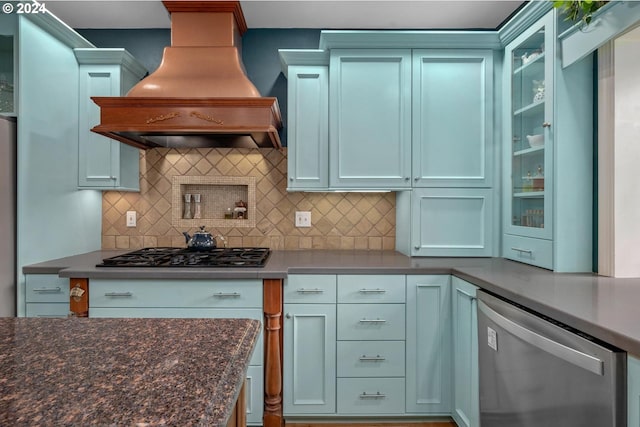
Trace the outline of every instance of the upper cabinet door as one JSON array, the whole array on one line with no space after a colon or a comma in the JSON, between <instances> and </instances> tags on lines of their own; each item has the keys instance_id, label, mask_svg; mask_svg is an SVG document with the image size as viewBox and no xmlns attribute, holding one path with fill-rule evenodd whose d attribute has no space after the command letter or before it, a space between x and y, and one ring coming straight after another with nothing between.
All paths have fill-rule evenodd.
<instances>
[{"instance_id":1,"label":"upper cabinet door","mask_svg":"<svg viewBox=\"0 0 640 427\"><path fill-rule=\"evenodd\" d=\"M328 66L290 66L288 70L288 122L288 183L287 187L288 191L303 190L319 190L328 188L328 140Z\"/></svg>"},{"instance_id":2,"label":"upper cabinet door","mask_svg":"<svg viewBox=\"0 0 640 427\"><path fill-rule=\"evenodd\" d=\"M508 196L505 205L507 226L505 231L510 234L547 239L552 239L552 185L554 129L553 117L554 95L553 69L555 50L553 34L553 14L548 14L511 43L505 48L505 70L507 78L505 93L510 94L506 99L506 110L509 114L505 121L506 126L505 135L508 145L505 152L508 156L505 160L505 192Z\"/></svg>"},{"instance_id":3,"label":"upper cabinet door","mask_svg":"<svg viewBox=\"0 0 640 427\"><path fill-rule=\"evenodd\" d=\"M493 52L489 50L458 50L430 49L432 50L413 50L413 181L414 187L492 187L493 156Z\"/></svg>"},{"instance_id":4,"label":"upper cabinet door","mask_svg":"<svg viewBox=\"0 0 640 427\"><path fill-rule=\"evenodd\" d=\"M330 182L331 188L368 189L405 189L411 186L411 49L332 49L330 60Z\"/></svg>"}]
</instances>

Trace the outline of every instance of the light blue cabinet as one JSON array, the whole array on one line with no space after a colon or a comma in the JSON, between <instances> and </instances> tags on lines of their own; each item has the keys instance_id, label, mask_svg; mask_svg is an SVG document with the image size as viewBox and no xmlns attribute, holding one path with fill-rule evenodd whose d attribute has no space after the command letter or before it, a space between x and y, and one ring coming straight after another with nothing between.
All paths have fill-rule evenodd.
<instances>
[{"instance_id":1,"label":"light blue cabinet","mask_svg":"<svg viewBox=\"0 0 640 427\"><path fill-rule=\"evenodd\" d=\"M639 359L628 354L627 361L627 382L628 386L627 391L628 398L627 402L628 406L628 414L627 427L640 427L640 359Z\"/></svg>"},{"instance_id":2,"label":"light blue cabinet","mask_svg":"<svg viewBox=\"0 0 640 427\"><path fill-rule=\"evenodd\" d=\"M69 280L65 278L61 278L54 274L28 274L25 279L26 303L26 317L67 317L69 313Z\"/></svg>"},{"instance_id":3,"label":"light blue cabinet","mask_svg":"<svg viewBox=\"0 0 640 427\"><path fill-rule=\"evenodd\" d=\"M332 414L336 412L336 275L289 275L284 285L284 310L285 316L283 328L283 412L284 416L297 415Z\"/></svg>"},{"instance_id":4,"label":"light blue cabinet","mask_svg":"<svg viewBox=\"0 0 640 427\"><path fill-rule=\"evenodd\" d=\"M592 58L588 57L565 69L561 68L558 55L556 10L552 10L505 47L504 109L503 208L503 257L562 272L592 272L592 131L593 75Z\"/></svg>"},{"instance_id":5,"label":"light blue cabinet","mask_svg":"<svg viewBox=\"0 0 640 427\"><path fill-rule=\"evenodd\" d=\"M412 144L412 159L413 187L483 187L488 188L492 187L494 142L493 135L493 50L435 49L417 49L413 51Z\"/></svg>"},{"instance_id":6,"label":"light blue cabinet","mask_svg":"<svg viewBox=\"0 0 640 427\"><path fill-rule=\"evenodd\" d=\"M459 427L479 427L479 387L478 354L477 311L476 295L477 287L457 277L452 277L452 293L453 359L453 395L452 416Z\"/></svg>"},{"instance_id":7,"label":"light blue cabinet","mask_svg":"<svg viewBox=\"0 0 640 427\"><path fill-rule=\"evenodd\" d=\"M89 131L91 128L100 122L100 109L90 98L94 96L122 96L142 78L147 71L125 49L74 49L79 65L79 149L78 187L82 189L117 189L123 191L139 191L139 149Z\"/></svg>"},{"instance_id":8,"label":"light blue cabinet","mask_svg":"<svg viewBox=\"0 0 640 427\"><path fill-rule=\"evenodd\" d=\"M329 183L329 164L328 84L328 66L289 66L288 71L288 116L287 156L288 178L287 191L314 190L327 190Z\"/></svg>"},{"instance_id":9,"label":"light blue cabinet","mask_svg":"<svg viewBox=\"0 0 640 427\"><path fill-rule=\"evenodd\" d=\"M451 414L451 361L452 353L451 324L450 275L428 275L426 276L407 276L407 323L406 346L406 413Z\"/></svg>"},{"instance_id":10,"label":"light blue cabinet","mask_svg":"<svg viewBox=\"0 0 640 427\"><path fill-rule=\"evenodd\" d=\"M494 209L494 190L489 188L415 188L409 192L399 192L396 196L396 250L411 256L492 256L495 224Z\"/></svg>"},{"instance_id":11,"label":"light blue cabinet","mask_svg":"<svg viewBox=\"0 0 640 427\"><path fill-rule=\"evenodd\" d=\"M335 189L410 189L411 162L411 49L332 49L330 55L329 109L330 137L329 145L330 167L330 186Z\"/></svg>"}]
</instances>

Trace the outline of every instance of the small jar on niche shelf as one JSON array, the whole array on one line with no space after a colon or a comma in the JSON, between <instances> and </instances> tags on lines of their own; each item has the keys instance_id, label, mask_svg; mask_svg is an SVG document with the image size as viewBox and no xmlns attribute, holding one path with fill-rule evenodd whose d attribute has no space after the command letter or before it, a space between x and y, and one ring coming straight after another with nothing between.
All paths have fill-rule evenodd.
<instances>
[{"instance_id":1,"label":"small jar on niche shelf","mask_svg":"<svg viewBox=\"0 0 640 427\"><path fill-rule=\"evenodd\" d=\"M187 193L188 194L184 194L184 200L183 215L183 219L190 219L192 218L191 207L191 194Z\"/></svg>"},{"instance_id":2,"label":"small jar on niche shelf","mask_svg":"<svg viewBox=\"0 0 640 427\"><path fill-rule=\"evenodd\" d=\"M194 194L192 195L194 203L193 216L194 219L198 219L202 218L201 205L201 194Z\"/></svg>"}]
</instances>

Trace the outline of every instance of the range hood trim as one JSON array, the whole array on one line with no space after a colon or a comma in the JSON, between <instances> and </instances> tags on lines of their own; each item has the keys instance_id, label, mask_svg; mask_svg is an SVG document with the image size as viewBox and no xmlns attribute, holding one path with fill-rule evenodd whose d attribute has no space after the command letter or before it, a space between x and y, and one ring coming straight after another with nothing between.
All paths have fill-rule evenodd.
<instances>
[{"instance_id":1,"label":"range hood trim","mask_svg":"<svg viewBox=\"0 0 640 427\"><path fill-rule=\"evenodd\" d=\"M100 108L100 124L93 127L91 131L133 146L142 149L154 148L143 143L144 135L163 135L200 136L204 134L235 135L250 135L258 147L282 148L278 130L283 126L277 98L273 97L247 98L164 98L138 97L91 97ZM250 113L251 126L242 125ZM255 138L255 134L266 134L266 137ZM267 146L259 141L270 141ZM126 134L136 135L135 140Z\"/></svg>"}]
</instances>

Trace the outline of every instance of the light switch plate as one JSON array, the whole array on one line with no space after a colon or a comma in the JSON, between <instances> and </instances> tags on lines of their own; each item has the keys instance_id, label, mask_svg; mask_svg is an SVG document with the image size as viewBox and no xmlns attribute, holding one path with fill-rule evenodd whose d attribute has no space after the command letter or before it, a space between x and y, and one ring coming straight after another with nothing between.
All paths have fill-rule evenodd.
<instances>
[{"instance_id":1,"label":"light switch plate","mask_svg":"<svg viewBox=\"0 0 640 427\"><path fill-rule=\"evenodd\" d=\"M298 227L311 227L311 212L309 211L296 211L295 214L295 226Z\"/></svg>"}]
</instances>

